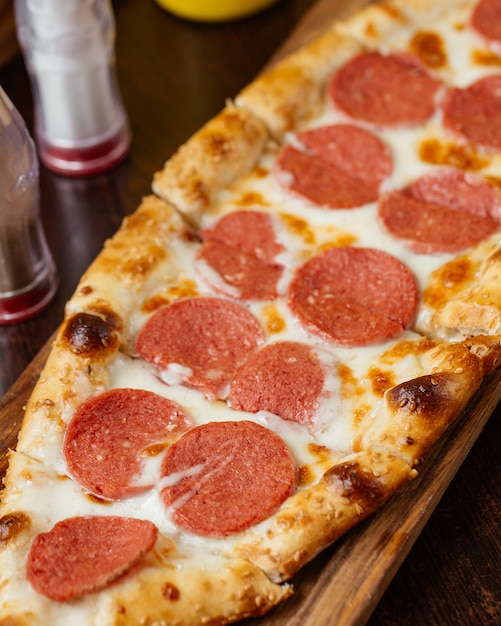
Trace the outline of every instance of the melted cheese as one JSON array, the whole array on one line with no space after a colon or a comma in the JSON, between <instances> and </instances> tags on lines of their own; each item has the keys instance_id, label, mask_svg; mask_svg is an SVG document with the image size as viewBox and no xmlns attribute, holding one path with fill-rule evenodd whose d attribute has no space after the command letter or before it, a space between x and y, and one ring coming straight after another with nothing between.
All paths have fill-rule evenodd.
<instances>
[{"instance_id":1,"label":"melted cheese","mask_svg":"<svg viewBox=\"0 0 501 626\"><path fill-rule=\"evenodd\" d=\"M386 6L380 7L374 6L370 10L372 28L368 29L366 19L359 19L358 15L339 24L339 31L355 38L370 48L377 48L383 52L406 51L416 54L429 69L439 75L447 84L462 87L487 74L497 72L499 68L482 37L469 26L470 16L475 3L461 0L451 0L447 2L430 2L426 10L414 10L404 2L399 3L400 11L391 17L386 10ZM451 20L451 12L454 16Z\"/></svg>"}]
</instances>

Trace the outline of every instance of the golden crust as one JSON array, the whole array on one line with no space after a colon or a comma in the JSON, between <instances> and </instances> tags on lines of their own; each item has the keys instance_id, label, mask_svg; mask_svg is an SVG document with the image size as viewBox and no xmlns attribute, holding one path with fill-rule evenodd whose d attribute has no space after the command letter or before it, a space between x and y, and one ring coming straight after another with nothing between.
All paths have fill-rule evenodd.
<instances>
[{"instance_id":1,"label":"golden crust","mask_svg":"<svg viewBox=\"0 0 501 626\"><path fill-rule=\"evenodd\" d=\"M206 560L200 557L187 560L173 558L161 567L146 567L137 573L133 572L119 584L107 590L100 609L103 626L133 626L144 623L167 623L173 626L195 626L202 623L225 624L244 618L261 616L292 593L290 585L279 585L272 582L256 567L243 559L212 557Z\"/></svg>"},{"instance_id":2,"label":"golden crust","mask_svg":"<svg viewBox=\"0 0 501 626\"><path fill-rule=\"evenodd\" d=\"M46 363L26 407L23 422L17 445L18 451L25 451L32 456L44 451L44 442L62 441L66 421L74 409L88 397L107 387L109 379L108 365L118 351L118 340L115 332L111 330L112 341L102 355L93 354L79 354L69 349L67 341L64 337L65 329L72 320L70 317L59 330Z\"/></svg>"},{"instance_id":3,"label":"golden crust","mask_svg":"<svg viewBox=\"0 0 501 626\"><path fill-rule=\"evenodd\" d=\"M262 568L272 580L279 581L288 579L322 550L376 510L414 474L408 464L391 454L367 450L345 458L328 469L319 483L293 495L270 521L246 533L231 552L242 557Z\"/></svg>"},{"instance_id":4,"label":"golden crust","mask_svg":"<svg viewBox=\"0 0 501 626\"><path fill-rule=\"evenodd\" d=\"M154 174L152 185L154 192L172 204L189 219L195 222L200 212L209 207L216 193L230 185L233 181L249 172L259 157L268 138L268 134L263 123L249 112L237 108L229 103L220 113L210 120L181 147L166 163L162 170Z\"/></svg>"},{"instance_id":5,"label":"golden crust","mask_svg":"<svg viewBox=\"0 0 501 626\"><path fill-rule=\"evenodd\" d=\"M154 195L144 197L139 207L133 214L125 218L121 226L114 236L106 242L103 249L81 278L75 292L65 308L67 316L77 313L85 312L105 317L110 313L119 320L123 327L121 334L126 336L129 332L128 325L131 318L145 300L161 286L178 280L178 269L169 250L175 240L188 243L193 239L192 233L173 207Z\"/></svg>"},{"instance_id":6,"label":"golden crust","mask_svg":"<svg viewBox=\"0 0 501 626\"><path fill-rule=\"evenodd\" d=\"M332 73L350 58L362 50L360 44L331 28L325 33L276 64L257 78L240 92L234 101L237 105L250 111L266 123L271 133L277 140L281 140L287 131L296 130L322 111L324 105L326 85Z\"/></svg>"},{"instance_id":7,"label":"golden crust","mask_svg":"<svg viewBox=\"0 0 501 626\"><path fill-rule=\"evenodd\" d=\"M362 428L364 434L360 443L362 449L371 448L382 449L403 459L412 466L418 465L427 452L464 410L480 386L484 378L499 364L501 357L501 341L497 338L480 337L464 343L440 343L421 356L423 374L386 390L384 401L371 425L367 424Z\"/></svg>"},{"instance_id":8,"label":"golden crust","mask_svg":"<svg viewBox=\"0 0 501 626\"><path fill-rule=\"evenodd\" d=\"M58 330L48 358L26 407L24 420L17 447L21 452L43 450L43 441L62 440L66 421L77 406L91 395L107 388L109 384L109 366L131 335L131 321L141 308L143 302L163 288L178 281L178 268L169 250L174 240L190 246L191 233L173 208L154 196L147 196L141 203L135 213L125 219L116 234L110 239L82 277L73 296L67 304L65 320Z\"/></svg>"},{"instance_id":9,"label":"golden crust","mask_svg":"<svg viewBox=\"0 0 501 626\"><path fill-rule=\"evenodd\" d=\"M480 243L473 249L451 260L431 275L424 290L422 312L418 321L418 330L434 337L455 340L477 335L501 335L501 246L496 239Z\"/></svg>"}]
</instances>

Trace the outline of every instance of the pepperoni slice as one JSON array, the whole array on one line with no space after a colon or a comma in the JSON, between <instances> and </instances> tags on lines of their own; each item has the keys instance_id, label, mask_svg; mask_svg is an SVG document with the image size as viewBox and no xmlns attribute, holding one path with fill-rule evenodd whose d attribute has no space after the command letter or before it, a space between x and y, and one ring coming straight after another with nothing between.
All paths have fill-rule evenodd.
<instances>
[{"instance_id":1,"label":"pepperoni slice","mask_svg":"<svg viewBox=\"0 0 501 626\"><path fill-rule=\"evenodd\" d=\"M390 152L381 140L367 130L350 125L331 125L296 134L297 145L287 145L280 154L275 165L275 173L279 181L285 188L317 205L335 209L358 207L377 200L381 183L390 175L393 167Z\"/></svg>"},{"instance_id":2,"label":"pepperoni slice","mask_svg":"<svg viewBox=\"0 0 501 626\"><path fill-rule=\"evenodd\" d=\"M469 142L481 147L497 150L501 149L501 75L492 75L479 80L464 89L456 88L450 92L444 103L444 125L449 129Z\"/></svg>"},{"instance_id":3,"label":"pepperoni slice","mask_svg":"<svg viewBox=\"0 0 501 626\"><path fill-rule=\"evenodd\" d=\"M148 521L131 518L111 516L86 516L69 518L58 523L48 532L40 534L34 539L28 555L26 570L27 578L36 591L55 601L63 602L103 588L123 574L155 545L158 533L156 526Z\"/></svg>"},{"instance_id":4,"label":"pepperoni slice","mask_svg":"<svg viewBox=\"0 0 501 626\"><path fill-rule=\"evenodd\" d=\"M211 422L188 431L168 450L162 466L161 497L165 505L172 508L173 520L178 526L198 535L220 537L231 535L247 529L272 515L295 490L295 465L289 450L283 440L270 429L249 421L234 422Z\"/></svg>"},{"instance_id":5,"label":"pepperoni slice","mask_svg":"<svg viewBox=\"0 0 501 626\"><path fill-rule=\"evenodd\" d=\"M143 484L136 482L141 473L142 461L141 453L149 446L171 439L174 434L183 432L193 425L192 421L175 403L154 393L138 389L118 388L103 393L90 399L78 408L68 425L63 446L63 452L69 472L84 489L101 498L116 500L141 492L151 487L151 483Z\"/></svg>"},{"instance_id":6,"label":"pepperoni slice","mask_svg":"<svg viewBox=\"0 0 501 626\"><path fill-rule=\"evenodd\" d=\"M501 46L501 0L480 0L477 4L472 14L471 23L474 29L484 37L496 48L499 50Z\"/></svg>"},{"instance_id":7,"label":"pepperoni slice","mask_svg":"<svg viewBox=\"0 0 501 626\"><path fill-rule=\"evenodd\" d=\"M409 54L394 53L385 55L375 51L370 51L357 56L342 67L333 77L329 86L329 96L334 105L350 117L376 126L389 127L418 124L429 118L434 113L436 97L441 86L441 82L431 77L419 59Z\"/></svg>"},{"instance_id":8,"label":"pepperoni slice","mask_svg":"<svg viewBox=\"0 0 501 626\"><path fill-rule=\"evenodd\" d=\"M234 409L252 412L267 411L279 416L283 419L297 422L304 425L311 425L323 390L325 377L322 364L312 348L299 342L277 342L264 347L252 355L237 371L231 383L231 402Z\"/></svg>"},{"instance_id":9,"label":"pepperoni slice","mask_svg":"<svg viewBox=\"0 0 501 626\"><path fill-rule=\"evenodd\" d=\"M197 255L197 270L212 287L216 291L241 300L274 300L277 296L277 286L283 272L283 267L278 264L272 264L264 261L252 254L233 246L209 240L203 243ZM209 268L199 262L202 261L207 264ZM215 276L210 272L216 272Z\"/></svg>"},{"instance_id":10,"label":"pepperoni slice","mask_svg":"<svg viewBox=\"0 0 501 626\"><path fill-rule=\"evenodd\" d=\"M214 241L234 246L251 254L260 259L269 263L274 263L277 255L283 251L283 247L277 239L272 218L269 214L254 210L240 210L228 214L219 219L215 224L200 231L200 235L203 241Z\"/></svg>"},{"instance_id":11,"label":"pepperoni slice","mask_svg":"<svg viewBox=\"0 0 501 626\"><path fill-rule=\"evenodd\" d=\"M211 399L227 396L229 383L237 367L264 341L264 333L254 316L238 304L215 297L199 297L179 301L158 311L145 325L139 334L136 346L138 354L162 370L162 379L168 384L182 384L199 390Z\"/></svg>"},{"instance_id":12,"label":"pepperoni slice","mask_svg":"<svg viewBox=\"0 0 501 626\"><path fill-rule=\"evenodd\" d=\"M440 172L424 176L404 189L388 193L381 198L378 209L380 218L388 231L394 236L400 239L415 252L429 254L443 252L457 252L468 247L472 246L499 229L501 221L501 208L496 192L484 179L456 170L445 170Z\"/></svg>"},{"instance_id":13,"label":"pepperoni slice","mask_svg":"<svg viewBox=\"0 0 501 626\"><path fill-rule=\"evenodd\" d=\"M199 232L203 242L197 255L197 269L205 279L215 290L238 299L253 300L268 300L277 298L277 286L284 268L276 262L274 257L284 249L276 239L271 216L262 212L248 210L227 214L214 225Z\"/></svg>"},{"instance_id":14,"label":"pepperoni slice","mask_svg":"<svg viewBox=\"0 0 501 626\"><path fill-rule=\"evenodd\" d=\"M329 249L309 260L297 270L289 288L289 306L306 329L338 345L351 346L363 346L383 341L398 335L411 324L415 316L418 302L418 290L415 278L409 269L396 258L384 252L370 248L341 247Z\"/></svg>"}]
</instances>

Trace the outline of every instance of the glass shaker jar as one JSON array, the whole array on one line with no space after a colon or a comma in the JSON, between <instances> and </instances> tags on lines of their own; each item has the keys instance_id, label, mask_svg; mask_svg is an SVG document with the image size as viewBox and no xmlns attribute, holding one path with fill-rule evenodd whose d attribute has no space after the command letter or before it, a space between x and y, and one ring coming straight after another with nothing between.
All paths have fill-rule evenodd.
<instances>
[{"instance_id":1,"label":"glass shaker jar","mask_svg":"<svg viewBox=\"0 0 501 626\"><path fill-rule=\"evenodd\" d=\"M110 0L14 0L18 36L31 80L35 113L35 138L42 163L52 170L66 175L82 175L100 172L118 163L127 153L130 141L127 117L117 83L114 48L115 34L114 17Z\"/></svg>"}]
</instances>

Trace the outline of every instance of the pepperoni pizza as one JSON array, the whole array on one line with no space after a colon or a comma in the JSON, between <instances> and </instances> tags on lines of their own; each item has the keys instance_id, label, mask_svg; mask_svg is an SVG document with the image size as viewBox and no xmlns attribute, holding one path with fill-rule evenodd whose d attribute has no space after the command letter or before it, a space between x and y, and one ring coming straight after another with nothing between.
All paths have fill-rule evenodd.
<instances>
[{"instance_id":1,"label":"pepperoni pizza","mask_svg":"<svg viewBox=\"0 0 501 626\"><path fill-rule=\"evenodd\" d=\"M44 369L28 403L16 451L11 452L0 511L0 625L49 625L224 624L263 614L293 593L291 579L304 564L381 506L418 471L421 459L463 411L501 356L501 0L394 0L372 5L329 27L327 31L262 74L180 148L152 178L153 192L123 224L83 276L70 302Z\"/></svg>"}]
</instances>

